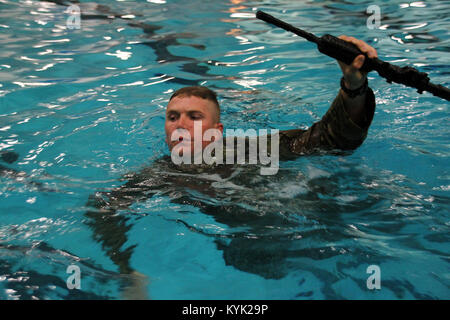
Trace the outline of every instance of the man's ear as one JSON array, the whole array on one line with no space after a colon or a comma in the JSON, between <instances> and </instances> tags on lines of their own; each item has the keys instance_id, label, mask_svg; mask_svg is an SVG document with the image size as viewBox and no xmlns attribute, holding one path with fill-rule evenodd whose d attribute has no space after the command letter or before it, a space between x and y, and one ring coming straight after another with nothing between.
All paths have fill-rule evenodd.
<instances>
[{"instance_id":1,"label":"man's ear","mask_svg":"<svg viewBox=\"0 0 450 320\"><path fill-rule=\"evenodd\" d=\"M220 130L223 135L223 131L224 127L222 123L216 123L215 125L215 129L216 129Z\"/></svg>"}]
</instances>

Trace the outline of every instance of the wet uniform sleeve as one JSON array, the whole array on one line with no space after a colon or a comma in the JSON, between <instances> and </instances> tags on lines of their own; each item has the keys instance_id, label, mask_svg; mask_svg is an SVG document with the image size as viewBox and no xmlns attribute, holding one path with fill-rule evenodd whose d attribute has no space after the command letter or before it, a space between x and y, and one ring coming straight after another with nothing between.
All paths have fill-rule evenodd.
<instances>
[{"instance_id":1,"label":"wet uniform sleeve","mask_svg":"<svg viewBox=\"0 0 450 320\"><path fill-rule=\"evenodd\" d=\"M128 180L125 184L120 187L108 192L98 192L90 196L86 205L88 209L85 214L88 219L85 223L91 227L94 233L94 237L102 246L110 258L119 268L120 273L125 274L130 274L135 271L130 265L131 256L136 245L132 245L125 248L124 247L128 241L128 233L132 226L128 221L129 219L128 215L121 215L116 211L128 209L134 202L152 197L151 188L147 188L141 184L145 177L142 177L138 174L125 175L121 180Z\"/></svg>"},{"instance_id":2,"label":"wet uniform sleeve","mask_svg":"<svg viewBox=\"0 0 450 320\"><path fill-rule=\"evenodd\" d=\"M340 91L327 112L320 121L313 124L308 130L296 129L292 130L280 131L280 154L281 158L289 158L304 154L308 154L323 150L353 150L360 146L366 138L369 127L373 118L375 109L375 98L372 90L369 88L366 94L365 112L362 122L357 124L352 120L347 112L348 108L353 107L344 105L344 100Z\"/></svg>"}]
</instances>

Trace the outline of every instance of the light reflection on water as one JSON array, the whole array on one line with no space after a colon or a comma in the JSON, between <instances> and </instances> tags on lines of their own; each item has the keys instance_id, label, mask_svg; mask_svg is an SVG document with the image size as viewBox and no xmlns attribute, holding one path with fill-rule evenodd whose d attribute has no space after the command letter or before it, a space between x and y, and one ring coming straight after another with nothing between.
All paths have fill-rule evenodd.
<instances>
[{"instance_id":1,"label":"light reflection on water","mask_svg":"<svg viewBox=\"0 0 450 320\"><path fill-rule=\"evenodd\" d=\"M0 271L0 297L9 299L84 298L121 298L124 284L132 277L120 273L98 241L93 241L93 231L85 214L87 197L97 191L107 191L122 184L119 176L142 168L166 153L162 131L165 105L171 93L181 86L202 84L219 92L225 127L235 128L239 122L251 128L304 128L321 118L338 89L339 72L336 63L318 54L314 45L253 19L257 7L317 34L347 34L362 38L377 48L380 57L400 65L411 65L428 73L434 83L448 84L448 2L381 1L382 28L368 31L364 11L370 1L341 2L237 1L208 3L193 1L180 7L179 2L143 1L130 5L105 1L80 5L83 13L81 30L66 30L65 6L45 1L5 2L0 13L0 151L15 151L20 155L17 161L6 166L18 172L1 178ZM185 177L183 183L158 190L155 196L118 212L117 220L128 227L122 250L134 245L131 265L152 279L148 295L154 298L419 298L448 298L448 228L449 196L447 103L428 94L420 95L410 88L387 84L374 73L369 80L377 96L377 112L366 143L354 155L310 157L284 163L276 177L265 177L239 172L229 180L213 175ZM82 292L66 290L66 266L80 263L86 283ZM383 290L371 293L365 286L367 265L381 265Z\"/></svg>"}]
</instances>

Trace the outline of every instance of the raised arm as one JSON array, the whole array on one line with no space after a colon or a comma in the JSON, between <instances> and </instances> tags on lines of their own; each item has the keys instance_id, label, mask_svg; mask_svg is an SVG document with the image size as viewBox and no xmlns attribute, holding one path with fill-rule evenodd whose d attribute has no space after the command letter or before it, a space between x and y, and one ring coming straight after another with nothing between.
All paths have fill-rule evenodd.
<instances>
[{"instance_id":1,"label":"raised arm","mask_svg":"<svg viewBox=\"0 0 450 320\"><path fill-rule=\"evenodd\" d=\"M368 123L367 111L373 111L371 110L366 110L367 92L366 91L359 95L357 91L354 97L350 95L345 91L342 88L339 93L342 94L343 102L346 110L352 121L356 124L362 127L370 125ZM361 88L362 92L367 84L367 73L361 72L360 69L364 63L365 58L364 55L359 55L353 61L352 65L347 65L339 60L338 63L343 73L343 85L345 89L356 91ZM338 38L354 44L370 58L376 58L377 54L376 50L363 41L355 38L343 35Z\"/></svg>"},{"instance_id":2,"label":"raised arm","mask_svg":"<svg viewBox=\"0 0 450 320\"><path fill-rule=\"evenodd\" d=\"M351 65L347 65L339 61L338 62L343 73L340 91L327 112L320 121L313 124L308 130L295 129L280 132L280 148L281 156L285 155L292 156L311 153L321 150L353 150L360 146L366 138L368 129L372 121L375 109L375 98L372 90L368 87L367 80L367 74L359 70L363 64L365 58L363 54L356 57ZM351 37L344 36L340 36L341 39L354 43L362 52L366 53L368 57L377 57L376 50L364 42Z\"/></svg>"}]
</instances>

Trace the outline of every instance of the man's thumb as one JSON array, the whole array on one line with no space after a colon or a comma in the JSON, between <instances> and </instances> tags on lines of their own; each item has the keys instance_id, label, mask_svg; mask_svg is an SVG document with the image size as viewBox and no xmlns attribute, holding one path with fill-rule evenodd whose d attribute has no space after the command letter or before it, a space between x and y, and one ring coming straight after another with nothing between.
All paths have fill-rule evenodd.
<instances>
[{"instance_id":1,"label":"man's thumb","mask_svg":"<svg viewBox=\"0 0 450 320\"><path fill-rule=\"evenodd\" d=\"M360 55L356 57L352 65L353 65L354 68L359 69L363 66L365 60L365 56L364 55Z\"/></svg>"}]
</instances>

